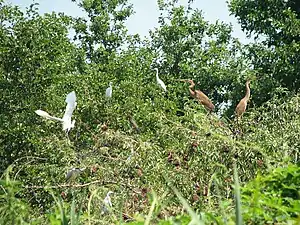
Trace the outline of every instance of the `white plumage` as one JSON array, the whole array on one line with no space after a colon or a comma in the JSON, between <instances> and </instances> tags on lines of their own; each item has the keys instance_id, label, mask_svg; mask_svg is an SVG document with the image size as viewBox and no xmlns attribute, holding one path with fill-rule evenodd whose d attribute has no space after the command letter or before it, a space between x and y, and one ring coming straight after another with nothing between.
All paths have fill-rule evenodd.
<instances>
[{"instance_id":1,"label":"white plumage","mask_svg":"<svg viewBox=\"0 0 300 225\"><path fill-rule=\"evenodd\" d=\"M158 73L158 68L154 68L155 71L156 69L156 79L159 86L166 92L167 92L166 86L163 81L159 78Z\"/></svg>"},{"instance_id":2,"label":"white plumage","mask_svg":"<svg viewBox=\"0 0 300 225\"><path fill-rule=\"evenodd\" d=\"M73 112L76 107L77 103L76 100L76 96L74 91L72 91L72 92L68 94L65 101L67 104L65 112L63 118L60 118L49 115L48 113L42 110L36 110L35 113L45 118L62 122L63 124L63 130L67 132L69 132L71 128L74 128L75 124L75 120L71 121L71 119Z\"/></svg>"},{"instance_id":3,"label":"white plumage","mask_svg":"<svg viewBox=\"0 0 300 225\"><path fill-rule=\"evenodd\" d=\"M112 191L109 191L106 196L104 200L104 204L109 205L107 206L112 207L111 198L110 199L110 194L114 194L113 193Z\"/></svg>"},{"instance_id":4,"label":"white plumage","mask_svg":"<svg viewBox=\"0 0 300 225\"><path fill-rule=\"evenodd\" d=\"M56 120L62 122L63 122L63 119L57 117L51 116L46 112L42 110L36 110L35 113L38 114L38 115L48 119Z\"/></svg>"},{"instance_id":5,"label":"white plumage","mask_svg":"<svg viewBox=\"0 0 300 225\"><path fill-rule=\"evenodd\" d=\"M112 96L112 81L111 83L110 81L109 86L106 90L106 97L107 97L111 98Z\"/></svg>"},{"instance_id":6,"label":"white plumage","mask_svg":"<svg viewBox=\"0 0 300 225\"><path fill-rule=\"evenodd\" d=\"M113 193L112 191L109 191L106 196L104 200L103 201L102 210L102 214L107 213L109 211L108 208L108 207L111 208L112 206L110 195L110 194L114 194Z\"/></svg>"}]
</instances>

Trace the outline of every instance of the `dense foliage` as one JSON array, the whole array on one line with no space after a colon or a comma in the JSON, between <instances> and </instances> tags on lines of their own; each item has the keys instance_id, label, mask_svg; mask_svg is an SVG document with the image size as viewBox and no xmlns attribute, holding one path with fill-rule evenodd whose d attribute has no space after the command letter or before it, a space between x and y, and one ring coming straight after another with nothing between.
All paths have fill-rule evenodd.
<instances>
[{"instance_id":1,"label":"dense foliage","mask_svg":"<svg viewBox=\"0 0 300 225\"><path fill-rule=\"evenodd\" d=\"M261 0L257 1L247 0L231 0L229 6L230 10L240 23L244 31L250 35L254 35L261 40L257 43L251 44L245 48L245 54L251 62L261 81L257 88L257 96L253 97L259 105L272 98L278 87L283 87L293 92L298 92L300 87L299 70L300 31L299 27L300 23L300 5L299 1L291 0L275 0L265 1Z\"/></svg>"},{"instance_id":2,"label":"dense foliage","mask_svg":"<svg viewBox=\"0 0 300 225\"><path fill-rule=\"evenodd\" d=\"M37 4L32 4L25 12L0 0L0 163L1 180L0 199L0 224L103 224L130 221L134 224L152 223L175 224L177 220L187 225L196 211L204 221L225 224L235 221L233 198L234 177L232 166L236 164L242 188L241 197L242 211L237 209L249 224L296 221L299 216L299 152L299 139L300 117L298 103L300 97L294 93L298 90L297 54L299 43L297 37L298 12L290 5L276 2L276 14L282 12L295 22L287 29L285 24L280 27L285 36L276 36L271 28L278 30L277 23L266 24L256 21L262 17L283 20L283 15L273 15L263 2L257 1L255 11L248 4L254 1L236 0L230 2L230 9L238 17L243 28L250 32L267 35L265 40L245 46L231 36L231 26L218 20L214 25L204 20L201 11L194 9L191 0L188 7L179 6L176 0L158 1L160 11L159 26L150 32L149 38L142 39L139 35L128 35L124 23L133 12L133 6L126 0L91 0L71 1L86 12L87 18L74 18L62 13L38 14ZM60 118L64 114L66 94L74 90L77 97L77 106L73 115L76 121L75 127L66 137L60 123L43 119L33 112L38 109L42 109ZM188 78L196 81L196 88L206 93L216 106L214 114L208 114L203 106L189 97L188 84L179 80ZM244 116L237 124L234 118L234 107L245 94L245 82L247 78L251 80L251 100ZM65 174L73 167L86 167L85 171L72 183L65 183ZM115 191L112 197L113 207L110 213L102 213L103 200L109 190ZM167 86L168 92L164 93L156 83L154 67L159 68L159 76ZM113 82L113 95L112 99L104 98L109 82ZM190 215L180 215L184 206ZM74 37L69 38L70 29L75 32Z\"/></svg>"}]
</instances>

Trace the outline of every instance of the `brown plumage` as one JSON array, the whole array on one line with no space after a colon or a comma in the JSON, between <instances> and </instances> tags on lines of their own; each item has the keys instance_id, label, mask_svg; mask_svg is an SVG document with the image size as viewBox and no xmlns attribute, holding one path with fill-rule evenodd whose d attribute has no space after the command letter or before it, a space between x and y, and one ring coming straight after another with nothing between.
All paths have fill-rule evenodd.
<instances>
[{"instance_id":1,"label":"brown plumage","mask_svg":"<svg viewBox=\"0 0 300 225\"><path fill-rule=\"evenodd\" d=\"M248 100L249 102L250 94L250 90L249 83L250 85L250 80L247 80L246 83L246 93L244 98L240 100L239 104L237 105L235 110L236 114L237 117L240 118L246 110L247 104Z\"/></svg>"},{"instance_id":2,"label":"brown plumage","mask_svg":"<svg viewBox=\"0 0 300 225\"><path fill-rule=\"evenodd\" d=\"M130 114L129 116L128 114L128 119L131 124L135 130L139 133L140 133L140 129L135 121Z\"/></svg>"},{"instance_id":3,"label":"brown plumage","mask_svg":"<svg viewBox=\"0 0 300 225\"><path fill-rule=\"evenodd\" d=\"M190 95L200 103L207 109L211 112L215 109L215 107L211 101L202 91L198 90L194 90L195 84L193 81L194 80L184 80L184 81L189 83L190 84L189 89Z\"/></svg>"}]
</instances>

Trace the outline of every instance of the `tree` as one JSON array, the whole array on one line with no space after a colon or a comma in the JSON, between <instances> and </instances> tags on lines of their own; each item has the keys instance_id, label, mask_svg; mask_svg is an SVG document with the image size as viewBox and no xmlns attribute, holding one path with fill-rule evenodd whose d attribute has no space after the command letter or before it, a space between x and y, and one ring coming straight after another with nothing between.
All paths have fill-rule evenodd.
<instances>
[{"instance_id":1,"label":"tree","mask_svg":"<svg viewBox=\"0 0 300 225\"><path fill-rule=\"evenodd\" d=\"M266 1L232 0L229 4L230 11L238 20L243 30L247 32L249 36L255 35L255 38L262 37L261 41L256 43L245 46L244 55L251 60L251 64L257 73L260 80L257 87L256 97L253 99L259 106L273 97L278 88L283 88L296 93L300 87L299 71L300 59L298 53L300 49L300 1L294 1L274 0Z\"/></svg>"},{"instance_id":2,"label":"tree","mask_svg":"<svg viewBox=\"0 0 300 225\"><path fill-rule=\"evenodd\" d=\"M88 12L89 19L72 18L60 13L38 15L35 3L23 13L19 8L4 4L1 0L0 14L1 21L0 36L0 95L0 138L1 172L8 166L4 188L0 189L1 201L12 204L2 207L8 221L15 218L15 209L22 209L16 219L24 217L27 221L40 216L41 212L51 212L55 203L47 190L54 189L54 195L60 194L64 201L57 200L57 214L48 217L44 214L41 225L49 218L53 223L67 222L69 217L65 213L71 208L71 222L76 218L83 222L116 222L113 214L101 215L101 204L108 188L118 192L113 198L114 212L126 211L131 216L137 212L148 213L149 206L147 196L150 189L163 196L163 204L156 206L153 215L168 215L180 212L182 208L170 189L164 177L168 177L172 185L178 189L195 210L202 206L201 211L219 204L219 196L231 196L232 163L236 161L242 183L254 177L258 169L269 169L270 163L280 165L282 158L298 160L299 147L294 140L299 127L299 110L293 106L298 103L298 97L281 101L275 101L249 113L243 125L246 132L233 138L230 123L213 116L207 116L202 106L189 99L188 86L176 79L190 78L199 83L200 89L210 96L218 107L225 102L231 102L227 113L234 109L236 104L245 93L244 82L254 73L247 57L256 54L263 56L254 67L257 72L259 67L269 69L272 61L279 63L273 52L262 45L254 45L243 51L244 46L231 36L231 26L221 22L210 24L204 20L200 10L178 6L176 0L159 1L161 13L159 27L152 31L149 38L143 40L137 35L127 35L124 22L131 11L127 1L115 0L82 0L78 4ZM35 109L43 109L50 113L64 113L66 93L75 90L78 104L73 114L77 123L67 139L60 124L42 119L33 113ZM79 185L65 184L65 173L72 167L87 168L78 178ZM161 79L167 84L168 93L163 93L156 83L154 67L158 67ZM255 101L260 97L256 91L267 92L256 88L270 85L265 75L262 85L252 86ZM113 82L113 93L110 99L104 98L109 82ZM68 38L69 28L75 28L75 41ZM287 53L278 48L276 53L281 56ZM140 132L136 132L133 122L139 126ZM21 183L9 182L10 178L19 180ZM24 209L30 207L33 215Z\"/></svg>"},{"instance_id":3,"label":"tree","mask_svg":"<svg viewBox=\"0 0 300 225\"><path fill-rule=\"evenodd\" d=\"M127 37L127 31L124 23L131 14L133 13L132 6L128 4L128 0L119 0L115 1L105 0L83 0L78 2L78 6L82 8L87 13L88 19L82 18L77 18L74 28L76 33L75 40L79 40L83 49L85 50L88 62L106 64L117 52L124 43Z\"/></svg>"},{"instance_id":4,"label":"tree","mask_svg":"<svg viewBox=\"0 0 300 225\"><path fill-rule=\"evenodd\" d=\"M174 79L193 79L199 85L200 89L212 99L218 111L222 104L227 103L227 116L232 115L236 102L237 104L242 93L244 93L244 84L247 74L251 70L246 68L248 64L246 58L242 56L242 44L231 36L232 29L230 25L218 21L214 24L210 24L204 19L200 10L192 8L190 3L186 9L182 6L176 6L176 1L169 1L168 3L164 2L160 2L160 6L161 14L159 18L160 27L149 33L152 39L151 48L154 53L154 60L162 73L168 75L167 79L175 83L177 87L184 85ZM181 99L187 94L178 89L178 96L173 97ZM182 108L183 101L177 103L182 105L179 107ZM189 89L185 85L186 92Z\"/></svg>"},{"instance_id":5,"label":"tree","mask_svg":"<svg viewBox=\"0 0 300 225\"><path fill-rule=\"evenodd\" d=\"M49 107L47 99L52 97L49 91L53 83L59 81L61 76L62 77L76 72L78 63L77 59L80 53L70 41L68 37L68 29L72 23L72 19L62 14L53 14L38 15L36 5L38 4L32 4L24 14L18 7L6 5L1 0L0 15L1 20L0 35L0 87L1 91L0 106L0 137L2 149L0 171L2 171L16 159L22 156L26 156L30 152L39 155L39 151L35 151L34 138L36 132L35 125L36 117L32 116L34 111L41 107ZM57 107L64 105L64 103L58 104L53 98L51 103Z\"/></svg>"},{"instance_id":6,"label":"tree","mask_svg":"<svg viewBox=\"0 0 300 225\"><path fill-rule=\"evenodd\" d=\"M235 15L241 25L242 29L250 35L253 33L257 35L264 35L270 47L272 45L279 46L283 44L289 44L296 40L296 42L300 41L299 21L300 17L300 2L293 0L289 1L281 0L280 1L276 0L265 1L261 0L257 1L245 0L231 0L229 6L231 13Z\"/></svg>"}]
</instances>

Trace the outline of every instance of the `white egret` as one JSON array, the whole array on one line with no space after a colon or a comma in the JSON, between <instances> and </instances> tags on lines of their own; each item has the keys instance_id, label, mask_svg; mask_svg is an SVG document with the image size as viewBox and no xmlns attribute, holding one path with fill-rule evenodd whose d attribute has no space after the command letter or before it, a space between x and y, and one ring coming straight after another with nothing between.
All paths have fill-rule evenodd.
<instances>
[{"instance_id":1,"label":"white egret","mask_svg":"<svg viewBox=\"0 0 300 225\"><path fill-rule=\"evenodd\" d=\"M104 200L103 201L102 210L102 214L106 213L110 210L107 209L112 207L112 205L110 195L111 194L115 193L111 191L109 191L106 196Z\"/></svg>"},{"instance_id":2,"label":"white egret","mask_svg":"<svg viewBox=\"0 0 300 225\"><path fill-rule=\"evenodd\" d=\"M163 81L159 78L158 73L158 68L154 68L155 71L156 69L156 79L159 86L166 92L167 92L166 86Z\"/></svg>"},{"instance_id":3,"label":"white egret","mask_svg":"<svg viewBox=\"0 0 300 225\"><path fill-rule=\"evenodd\" d=\"M110 81L109 86L106 90L106 97L111 98L112 96L112 81L111 83Z\"/></svg>"},{"instance_id":4,"label":"white egret","mask_svg":"<svg viewBox=\"0 0 300 225\"><path fill-rule=\"evenodd\" d=\"M83 169L77 168L71 168L73 169L69 170L66 176L66 181L73 181L87 168L81 168Z\"/></svg>"},{"instance_id":5,"label":"white egret","mask_svg":"<svg viewBox=\"0 0 300 225\"><path fill-rule=\"evenodd\" d=\"M75 120L71 121L71 119L73 112L76 107L77 103L76 100L76 96L74 90L67 95L65 102L67 103L67 104L65 112L63 118L59 118L57 117L51 116L46 112L42 110L36 110L35 113L45 118L62 122L63 124L63 130L67 133L69 132L71 128L74 128L75 124Z\"/></svg>"}]
</instances>

